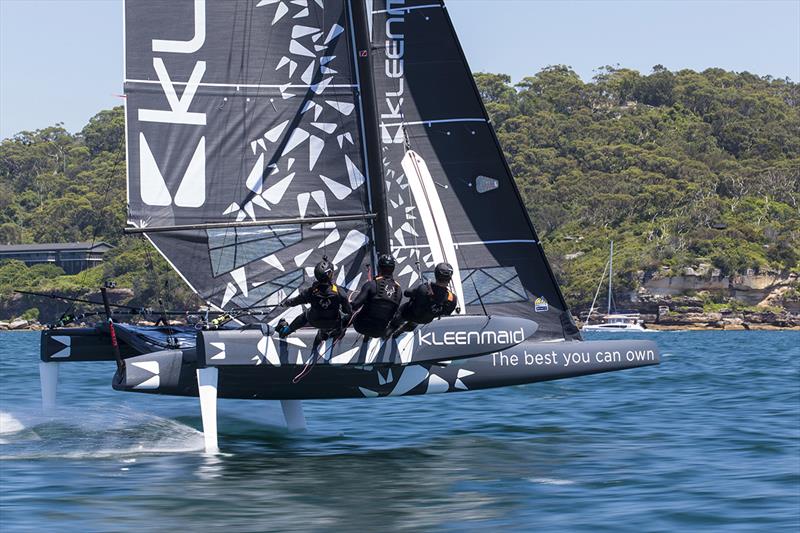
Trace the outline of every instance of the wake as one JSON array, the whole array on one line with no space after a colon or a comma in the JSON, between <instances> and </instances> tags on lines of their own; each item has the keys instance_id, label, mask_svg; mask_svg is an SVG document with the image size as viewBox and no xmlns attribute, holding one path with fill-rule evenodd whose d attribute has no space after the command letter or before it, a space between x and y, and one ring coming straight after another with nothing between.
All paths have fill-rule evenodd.
<instances>
[{"instance_id":1,"label":"wake","mask_svg":"<svg viewBox=\"0 0 800 533\"><path fill-rule=\"evenodd\" d=\"M0 460L40 459L48 458L90 459L151 454L170 454L195 452L204 450L203 434L191 427L174 420L115 406L112 410L93 408L61 408L53 412L43 413L39 408L19 409L12 412L0 410Z\"/></svg>"}]
</instances>

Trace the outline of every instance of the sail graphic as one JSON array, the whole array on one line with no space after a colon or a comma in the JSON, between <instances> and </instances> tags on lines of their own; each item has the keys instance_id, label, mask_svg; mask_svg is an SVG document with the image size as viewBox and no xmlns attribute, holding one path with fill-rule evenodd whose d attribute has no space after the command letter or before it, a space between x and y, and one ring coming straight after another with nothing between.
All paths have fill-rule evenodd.
<instances>
[{"instance_id":1,"label":"sail graphic","mask_svg":"<svg viewBox=\"0 0 800 533\"><path fill-rule=\"evenodd\" d=\"M541 325L536 336L555 339L573 336L577 333L493 131L443 2L439 0L375 0L372 15L372 56L392 250L397 257L401 283L412 284L428 274L439 259L439 234L424 222L426 208L413 191L416 180L403 162L411 150L425 162L442 206L437 222L446 217L458 263L466 310L471 313L499 313L530 318Z\"/></svg>"},{"instance_id":2,"label":"sail graphic","mask_svg":"<svg viewBox=\"0 0 800 533\"><path fill-rule=\"evenodd\" d=\"M448 222L434 181L424 161L418 154L409 150L403 159L401 165L416 207L414 216L421 220L430 251L432 263L447 262L453 267L452 285L459 302L464 302L464 296L458 258ZM465 309L461 307L459 312L464 313Z\"/></svg>"},{"instance_id":3,"label":"sail graphic","mask_svg":"<svg viewBox=\"0 0 800 533\"><path fill-rule=\"evenodd\" d=\"M129 225L148 229L147 237L199 295L218 308L234 308L273 305L295 292L309 277L311 267L325 255L338 266L337 283L352 287L360 282L372 239L367 174L360 123L362 114L346 0L226 0L130 0L125 2L125 74Z\"/></svg>"}]
</instances>

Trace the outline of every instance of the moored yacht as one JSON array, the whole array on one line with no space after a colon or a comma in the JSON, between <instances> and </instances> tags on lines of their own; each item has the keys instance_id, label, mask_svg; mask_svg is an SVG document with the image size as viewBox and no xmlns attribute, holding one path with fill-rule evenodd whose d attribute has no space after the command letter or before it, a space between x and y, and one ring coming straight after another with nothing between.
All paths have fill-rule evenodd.
<instances>
[{"instance_id":1,"label":"moored yacht","mask_svg":"<svg viewBox=\"0 0 800 533\"><path fill-rule=\"evenodd\" d=\"M652 331L645 328L639 313L615 313L603 315L603 322L592 324L586 324L582 327L582 331Z\"/></svg>"},{"instance_id":2,"label":"moored yacht","mask_svg":"<svg viewBox=\"0 0 800 533\"><path fill-rule=\"evenodd\" d=\"M610 249L610 255L599 284L588 315L586 321L581 330L585 332L598 331L652 331L645 328L644 324L640 317L640 313L630 312L617 312L615 306L613 295L612 281L613 273L613 240ZM594 324L590 323L597 299L605 277L606 271L608 271L608 294L607 313L602 315L602 322Z\"/></svg>"}]
</instances>

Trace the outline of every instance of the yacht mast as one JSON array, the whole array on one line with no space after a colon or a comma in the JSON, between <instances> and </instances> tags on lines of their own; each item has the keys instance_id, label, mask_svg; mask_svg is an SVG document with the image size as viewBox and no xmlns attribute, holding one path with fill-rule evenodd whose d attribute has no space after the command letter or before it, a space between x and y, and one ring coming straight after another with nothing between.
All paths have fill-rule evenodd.
<instances>
[{"instance_id":1,"label":"yacht mast","mask_svg":"<svg viewBox=\"0 0 800 533\"><path fill-rule=\"evenodd\" d=\"M367 171L370 188L370 196L371 210L376 216L373 222L376 257L382 253L390 253L390 241L387 217L386 197L380 141L379 123L372 67L372 46L369 25L371 14L367 12L365 0L350 0L351 18L355 49L357 74L363 117L362 123L367 165Z\"/></svg>"},{"instance_id":2,"label":"yacht mast","mask_svg":"<svg viewBox=\"0 0 800 533\"><path fill-rule=\"evenodd\" d=\"M608 305L607 314L611 314L612 308L612 289L613 267L613 248L614 244L612 239L610 248L609 271L608 296Z\"/></svg>"}]
</instances>

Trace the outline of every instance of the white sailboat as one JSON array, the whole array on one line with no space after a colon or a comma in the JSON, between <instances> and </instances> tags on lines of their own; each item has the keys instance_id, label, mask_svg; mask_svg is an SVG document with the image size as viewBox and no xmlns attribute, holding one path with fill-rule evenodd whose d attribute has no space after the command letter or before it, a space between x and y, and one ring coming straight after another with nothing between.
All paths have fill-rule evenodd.
<instances>
[{"instance_id":1,"label":"white sailboat","mask_svg":"<svg viewBox=\"0 0 800 533\"><path fill-rule=\"evenodd\" d=\"M651 331L645 328L639 313L623 312L617 312L614 304L612 283L613 273L613 242L611 240L610 255L599 284L588 315L586 322L580 330L586 332L609 331L615 332L628 331L636 331L640 332ZM608 294L607 313L602 316L602 322L591 324L590 322L592 315L595 310L595 304L604 280L606 271L608 271Z\"/></svg>"}]
</instances>

